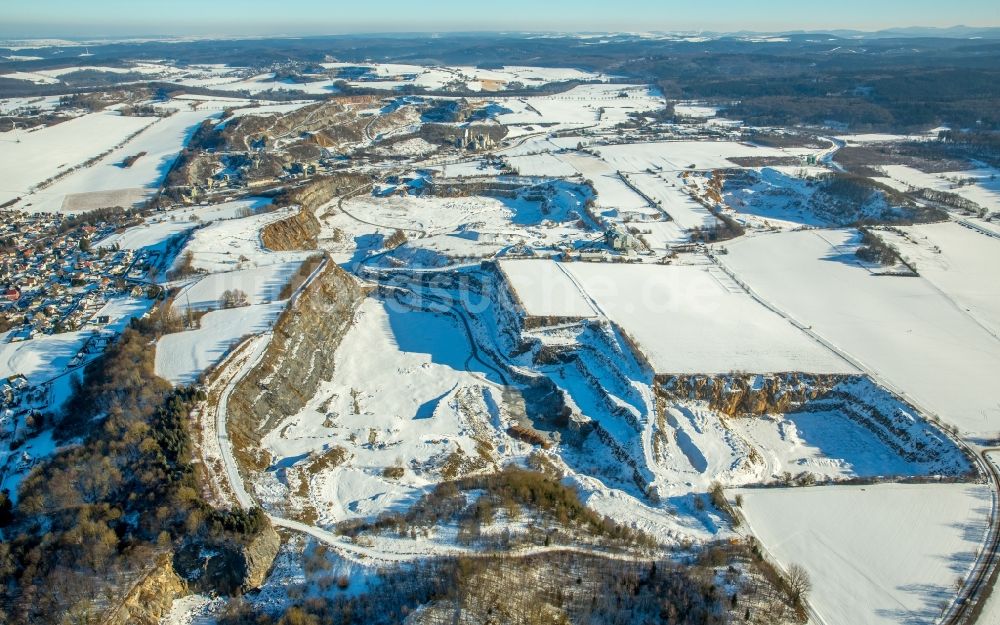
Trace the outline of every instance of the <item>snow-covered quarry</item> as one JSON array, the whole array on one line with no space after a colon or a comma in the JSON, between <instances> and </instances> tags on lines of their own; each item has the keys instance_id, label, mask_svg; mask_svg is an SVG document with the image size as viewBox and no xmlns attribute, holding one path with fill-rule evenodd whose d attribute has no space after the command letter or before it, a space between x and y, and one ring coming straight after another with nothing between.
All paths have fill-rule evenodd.
<instances>
[{"instance_id":1,"label":"snow-covered quarry","mask_svg":"<svg viewBox=\"0 0 1000 625\"><path fill-rule=\"evenodd\" d=\"M751 128L725 116L735 101L668 101L660 88L597 70L523 66L349 62L324 51L311 62L247 66L153 61L8 72L0 78L40 89L71 87L76 73L124 76L116 102L89 111L47 98L0 100L0 113L35 115L36 126L0 132L0 204L19 225L4 231L4 324L1 336L0 484L16 487L47 457L88 444L87 421L64 440L55 416L68 398L78 399L107 352L140 336L129 365L173 396L159 418L172 448L143 473L181 474L172 504L195 501L151 547L188 595L157 613L163 625L209 624L235 603L206 584L222 550L196 541L266 532L274 544L239 553L244 565L265 563L255 581L237 581L240 604L272 613L310 599L350 606L366 593L402 593L423 583L424 571L456 566L491 588L479 567L567 562L557 593L542 574L517 572L560 602L533 622L573 623L561 603L612 594L604 585L635 579L634 596L655 590L646 621L687 622L677 606L714 601L702 617L720 622L837 625L944 622L979 600L979 585L994 565L998 498L989 453L1000 431L1000 233L996 171L977 161L961 172L925 173L917 156L849 173L835 155L933 140L930 134L896 135L816 128ZM462 600L437 588L399 596L398 616L410 625L510 621L503 611L462 619ZM115 397L88 419L111 419L137 399ZM127 424L141 434L136 449L159 445L147 423ZM105 511L127 535L131 503ZM171 552L186 526L210 528ZM623 622L595 609L589 622ZM812 592L794 584L804 570Z\"/></svg>"}]
</instances>

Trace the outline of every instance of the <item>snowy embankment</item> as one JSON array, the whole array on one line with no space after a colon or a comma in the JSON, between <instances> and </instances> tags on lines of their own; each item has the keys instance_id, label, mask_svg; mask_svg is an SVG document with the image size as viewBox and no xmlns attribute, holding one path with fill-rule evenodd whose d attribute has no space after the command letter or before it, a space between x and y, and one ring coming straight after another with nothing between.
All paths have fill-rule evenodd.
<instances>
[{"instance_id":1,"label":"snowy embankment","mask_svg":"<svg viewBox=\"0 0 1000 625\"><path fill-rule=\"evenodd\" d=\"M924 278L882 277L874 275L859 263L850 244L855 237L853 230L791 232L747 238L728 244L729 254L719 258L764 299L862 364L906 398L965 431L979 435L994 435L1000 426L1000 409L993 395L983 390L995 387L995 372L1000 371L1000 341L972 318L964 308Z\"/></svg>"},{"instance_id":2,"label":"snowy embankment","mask_svg":"<svg viewBox=\"0 0 1000 625\"><path fill-rule=\"evenodd\" d=\"M743 511L749 528L770 555L786 569L794 563L806 568L814 585L808 600L824 625L894 625L900 623L933 623L954 597L956 579L966 579L986 536L990 513L990 490L985 485L881 484L865 486L834 486L807 488L743 490Z\"/></svg>"}]
</instances>

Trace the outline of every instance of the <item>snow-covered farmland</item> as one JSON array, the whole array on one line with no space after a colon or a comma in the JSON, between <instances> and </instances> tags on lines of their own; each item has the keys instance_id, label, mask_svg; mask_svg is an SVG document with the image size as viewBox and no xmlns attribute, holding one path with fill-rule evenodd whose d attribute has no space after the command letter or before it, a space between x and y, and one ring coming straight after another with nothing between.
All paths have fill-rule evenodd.
<instances>
[{"instance_id":1,"label":"snow-covered farmland","mask_svg":"<svg viewBox=\"0 0 1000 625\"><path fill-rule=\"evenodd\" d=\"M507 260L500 263L501 269L523 306L527 315L544 317L551 316L574 317L586 318L596 315L593 307L560 263L535 260Z\"/></svg>"},{"instance_id":2,"label":"snow-covered farmland","mask_svg":"<svg viewBox=\"0 0 1000 625\"><path fill-rule=\"evenodd\" d=\"M1000 408L992 394L982 392L995 386L995 372L1000 371L1000 340L983 328L954 300L923 278L878 277L856 260L857 235L852 230L788 232L747 238L727 244L729 254L719 258L759 295L862 364L918 404L968 432L993 435L1000 426Z\"/></svg>"},{"instance_id":3,"label":"snow-covered farmland","mask_svg":"<svg viewBox=\"0 0 1000 625\"><path fill-rule=\"evenodd\" d=\"M128 190L137 190L136 198L143 199L159 184L183 146L199 124L210 116L213 112L191 111L181 111L162 119L158 119L140 134L96 163L72 173L50 186L36 192L31 199L33 210L52 212L62 210L66 212L83 211L109 205L99 200L95 204L87 201L87 195L97 192ZM129 167L122 166L124 158L144 154Z\"/></svg>"},{"instance_id":4,"label":"snow-covered farmland","mask_svg":"<svg viewBox=\"0 0 1000 625\"><path fill-rule=\"evenodd\" d=\"M283 288L302 264L297 261L290 261L241 270L209 274L181 290L175 297L174 308L179 311L190 310L211 310L219 307L219 299L226 290L240 290L247 294L248 302L253 305L270 303L278 299Z\"/></svg>"},{"instance_id":5,"label":"snow-covered farmland","mask_svg":"<svg viewBox=\"0 0 1000 625\"><path fill-rule=\"evenodd\" d=\"M907 188L927 188L955 194L975 203L991 212L1000 211L1000 171L988 167L959 172L927 173L905 165L887 165L880 167L885 171L888 178Z\"/></svg>"},{"instance_id":6,"label":"snow-covered farmland","mask_svg":"<svg viewBox=\"0 0 1000 625\"><path fill-rule=\"evenodd\" d=\"M544 153L539 154L508 157L507 162L518 174L528 176L565 177L575 176L578 172L572 167L551 154Z\"/></svg>"},{"instance_id":7,"label":"snow-covered farmland","mask_svg":"<svg viewBox=\"0 0 1000 625\"><path fill-rule=\"evenodd\" d=\"M229 219L234 219L248 211L252 212L267 206L271 200L260 198L253 198L214 205L176 209L147 220L142 224L108 236L97 243L98 247L110 247L117 246L121 249L130 249L135 250L160 247L170 238L184 231L192 229L205 222Z\"/></svg>"},{"instance_id":8,"label":"snow-covered farmland","mask_svg":"<svg viewBox=\"0 0 1000 625\"><path fill-rule=\"evenodd\" d=\"M81 164L111 149L132 135L154 123L156 118L128 117L112 112L101 112L81 116L53 126L43 127L29 131L17 130L0 133L0 142L4 146L0 153L0 171L4 172L0 187L0 203L25 195L35 186L57 175Z\"/></svg>"},{"instance_id":9,"label":"snow-covered farmland","mask_svg":"<svg viewBox=\"0 0 1000 625\"><path fill-rule=\"evenodd\" d=\"M190 384L195 382L203 371L216 364L245 336L267 332L281 313L285 305L284 301L209 312L202 317L198 329L164 335L156 344L155 370L158 375L176 384Z\"/></svg>"},{"instance_id":10,"label":"snow-covered farmland","mask_svg":"<svg viewBox=\"0 0 1000 625\"><path fill-rule=\"evenodd\" d=\"M601 313L616 323L635 340L655 370L664 373L723 373L740 370L760 373L794 371L823 372L854 372L853 367L813 340L791 324L752 299L718 268L699 266L673 266L637 264L571 263L563 266L585 298ZM545 310L552 315L573 316L583 310L577 299L567 297L546 301ZM523 296L515 279L515 289L523 301L539 301L537 290L548 288L539 281L522 279ZM536 271L525 265L517 272L522 276L553 271L540 266L551 261L531 261L540 265Z\"/></svg>"},{"instance_id":11,"label":"snow-covered farmland","mask_svg":"<svg viewBox=\"0 0 1000 625\"><path fill-rule=\"evenodd\" d=\"M276 253L265 250L260 239L260 231L265 225L289 217L297 209L284 209L267 213L263 213L241 218L216 221L196 230L184 249L184 254L190 251L193 256L192 267L209 272L220 272L303 259L310 254L306 252L286 252Z\"/></svg>"},{"instance_id":12,"label":"snow-covered farmland","mask_svg":"<svg viewBox=\"0 0 1000 625\"><path fill-rule=\"evenodd\" d=\"M592 183L597 194L596 202L599 207L618 211L620 213L630 213L641 212L655 215L656 209L650 207L648 202L630 188L621 178L614 169L602 160L594 157L577 153L567 153L558 157L571 166Z\"/></svg>"},{"instance_id":13,"label":"snow-covered farmland","mask_svg":"<svg viewBox=\"0 0 1000 625\"><path fill-rule=\"evenodd\" d=\"M503 99L499 100L510 112L497 117L502 124L518 126L546 124L549 131L564 128L599 127L610 127L628 120L628 114L663 108L664 100L648 87L637 85L594 84L582 85L563 93L526 99Z\"/></svg>"},{"instance_id":14,"label":"snow-covered farmland","mask_svg":"<svg viewBox=\"0 0 1000 625\"><path fill-rule=\"evenodd\" d=\"M629 181L650 198L677 223L680 228L687 230L694 228L710 228L715 225L716 219L706 208L697 202L681 187L683 183L681 179L660 173L656 174L639 173L628 175Z\"/></svg>"},{"instance_id":15,"label":"snow-covered farmland","mask_svg":"<svg viewBox=\"0 0 1000 625\"><path fill-rule=\"evenodd\" d=\"M955 579L967 576L985 537L990 511L990 490L982 485L900 484L878 484L865 486L834 486L810 488L743 490L743 511L750 529L766 549L785 568L797 563L807 570L814 586L808 600L822 623L864 625L935 622L941 613L939 602L953 600Z\"/></svg>"},{"instance_id":16,"label":"snow-covered farmland","mask_svg":"<svg viewBox=\"0 0 1000 625\"><path fill-rule=\"evenodd\" d=\"M776 148L760 147L749 144L727 141L674 141L601 146L597 148L601 157L617 170L629 172L643 172L649 169L660 170L672 170L695 169L699 170L733 168L734 164L728 158L747 157L804 157L819 151L802 148Z\"/></svg>"},{"instance_id":17,"label":"snow-covered farmland","mask_svg":"<svg viewBox=\"0 0 1000 625\"><path fill-rule=\"evenodd\" d=\"M1000 240L954 222L919 225L898 228L905 234L899 235L892 231L879 232L879 236L898 248L902 255L915 264L921 275L987 328L995 336L1000 336L1000 288L996 287L1000 279Z\"/></svg>"}]
</instances>

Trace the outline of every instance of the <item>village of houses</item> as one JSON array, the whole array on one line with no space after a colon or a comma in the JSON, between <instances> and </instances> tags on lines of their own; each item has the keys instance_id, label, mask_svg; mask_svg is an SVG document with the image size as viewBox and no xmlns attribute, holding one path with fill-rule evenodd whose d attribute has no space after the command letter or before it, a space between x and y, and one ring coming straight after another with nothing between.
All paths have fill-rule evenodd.
<instances>
[{"instance_id":1,"label":"village of houses","mask_svg":"<svg viewBox=\"0 0 1000 625\"><path fill-rule=\"evenodd\" d=\"M19 344L72 333L77 340L66 343L76 352L62 359L61 367L50 361L37 368L40 375L26 376L22 371L0 380L0 439L10 441L13 447L41 426L42 412L50 401L55 386L69 387L68 379L61 385L55 382L97 357L123 328L120 317L113 319L108 310L112 301L141 301L158 296L159 288L143 281L155 259L147 252L101 247L94 244L124 226L129 218L120 213L115 222L75 217L70 222L64 215L3 211L0 229L0 285L3 295L0 306L0 350L15 355L4 360L17 359ZM56 357L48 353L31 353L34 359L54 361ZM21 455L21 463L31 462L31 455L25 450Z\"/></svg>"}]
</instances>

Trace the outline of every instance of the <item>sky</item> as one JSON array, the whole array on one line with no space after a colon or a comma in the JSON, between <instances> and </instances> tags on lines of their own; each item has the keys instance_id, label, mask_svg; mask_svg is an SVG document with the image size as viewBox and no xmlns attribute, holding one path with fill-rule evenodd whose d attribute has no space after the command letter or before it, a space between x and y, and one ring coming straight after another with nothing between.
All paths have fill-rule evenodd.
<instances>
[{"instance_id":1,"label":"sky","mask_svg":"<svg viewBox=\"0 0 1000 625\"><path fill-rule=\"evenodd\" d=\"M502 31L700 31L760 31L857 29L868 30L912 26L1000 26L1000 0L839 0L832 2L781 0L713 0L709 2L662 0L378 0L365 2L334 0L33 0L4 0L0 38L172 35L305 35L392 32Z\"/></svg>"}]
</instances>

